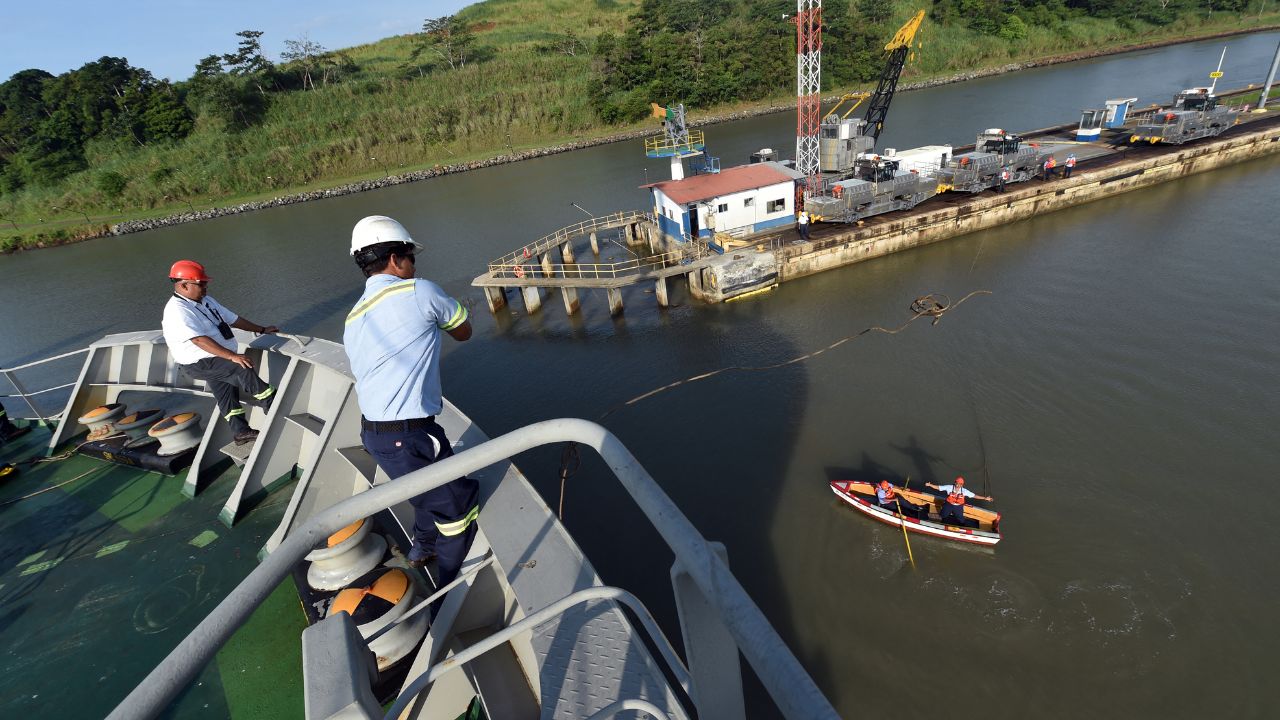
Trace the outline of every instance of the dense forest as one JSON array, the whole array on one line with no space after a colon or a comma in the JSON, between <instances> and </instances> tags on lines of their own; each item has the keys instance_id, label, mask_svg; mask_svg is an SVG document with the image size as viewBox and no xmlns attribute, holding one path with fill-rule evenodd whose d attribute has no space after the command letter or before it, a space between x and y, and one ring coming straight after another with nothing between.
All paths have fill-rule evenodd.
<instances>
[{"instance_id":1,"label":"dense forest","mask_svg":"<svg viewBox=\"0 0 1280 720\"><path fill-rule=\"evenodd\" d=\"M612 132L645 118L649 102L683 102L693 111L781 98L794 91L794 0L513 0L477 3L454 16L426 19L420 32L342 51L330 51L304 37L286 41L278 59L266 57L260 31L247 30L195 64L190 77L173 83L118 57L104 57L57 76L39 69L22 70L0 85L0 216L17 232L45 226L45 217L82 217L86 223L242 198L494 155ZM1084 49L1248 27L1280 18L1260 0L932 0L918 50L904 73L909 80ZM883 62L883 45L918 5L904 0L825 0L824 9L823 90L846 90L875 81ZM0 240L0 249L13 249L31 237Z\"/></svg>"}]
</instances>

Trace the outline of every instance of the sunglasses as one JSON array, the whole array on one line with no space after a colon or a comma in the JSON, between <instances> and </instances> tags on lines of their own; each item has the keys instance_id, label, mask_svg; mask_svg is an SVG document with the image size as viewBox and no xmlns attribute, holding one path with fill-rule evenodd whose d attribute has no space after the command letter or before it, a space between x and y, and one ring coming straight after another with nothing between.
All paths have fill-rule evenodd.
<instances>
[{"instance_id":1,"label":"sunglasses","mask_svg":"<svg viewBox=\"0 0 1280 720\"><path fill-rule=\"evenodd\" d=\"M208 281L183 281L184 284L189 285L196 285L202 288L206 288L208 285Z\"/></svg>"}]
</instances>

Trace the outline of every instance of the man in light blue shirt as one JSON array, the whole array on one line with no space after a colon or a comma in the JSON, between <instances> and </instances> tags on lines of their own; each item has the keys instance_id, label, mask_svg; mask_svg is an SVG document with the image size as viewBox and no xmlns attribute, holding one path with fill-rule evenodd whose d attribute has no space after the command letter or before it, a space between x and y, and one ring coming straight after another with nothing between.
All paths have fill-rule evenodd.
<instances>
[{"instance_id":1,"label":"man in light blue shirt","mask_svg":"<svg viewBox=\"0 0 1280 720\"><path fill-rule=\"evenodd\" d=\"M443 332L462 342L473 334L466 309L433 282L415 278L415 254L423 249L396 220L383 216L363 218L353 229L351 253L366 277L365 291L347 317L344 340L362 413L362 443L392 480L452 455L450 441L435 420L443 406L440 375L440 348ZM478 515L478 482L465 476L410 500L415 509L414 535L407 561L419 568L436 555L441 586L455 578L476 531L474 523Z\"/></svg>"},{"instance_id":2,"label":"man in light blue shirt","mask_svg":"<svg viewBox=\"0 0 1280 720\"><path fill-rule=\"evenodd\" d=\"M993 497L979 495L965 488L965 478L957 477L952 484L942 485L936 485L932 483L926 483L927 487L946 493L945 500L941 505L941 518L943 522L961 526L969 526L973 524L965 518L963 510L967 497L987 501L993 501Z\"/></svg>"}]
</instances>

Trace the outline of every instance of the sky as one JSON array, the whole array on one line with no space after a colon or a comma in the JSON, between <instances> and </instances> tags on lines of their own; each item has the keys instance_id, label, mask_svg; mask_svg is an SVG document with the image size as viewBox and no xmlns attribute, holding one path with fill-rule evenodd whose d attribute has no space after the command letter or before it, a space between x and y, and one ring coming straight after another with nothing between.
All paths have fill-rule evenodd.
<instances>
[{"instance_id":1,"label":"sky","mask_svg":"<svg viewBox=\"0 0 1280 720\"><path fill-rule=\"evenodd\" d=\"M419 30L425 18L452 14L474 0L310 0L306 2L223 0L73 0L0 0L0 82L22 69L39 68L57 75L106 55L127 58L131 65L149 70L156 76L178 81L190 78L196 62L207 55L231 53L237 46L236 32L247 29L264 31L261 41L270 60L277 61L285 40L305 36L329 49L339 49Z\"/></svg>"}]
</instances>

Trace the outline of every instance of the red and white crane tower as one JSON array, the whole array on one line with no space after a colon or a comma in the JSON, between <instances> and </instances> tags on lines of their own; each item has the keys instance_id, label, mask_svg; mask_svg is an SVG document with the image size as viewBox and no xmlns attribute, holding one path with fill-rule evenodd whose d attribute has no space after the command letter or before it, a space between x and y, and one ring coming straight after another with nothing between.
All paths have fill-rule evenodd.
<instances>
[{"instance_id":1,"label":"red and white crane tower","mask_svg":"<svg viewBox=\"0 0 1280 720\"><path fill-rule=\"evenodd\" d=\"M795 20L797 27L797 126L796 169L805 175L805 195L819 191L820 177L819 149L821 69L821 0L797 0L797 14Z\"/></svg>"}]
</instances>

